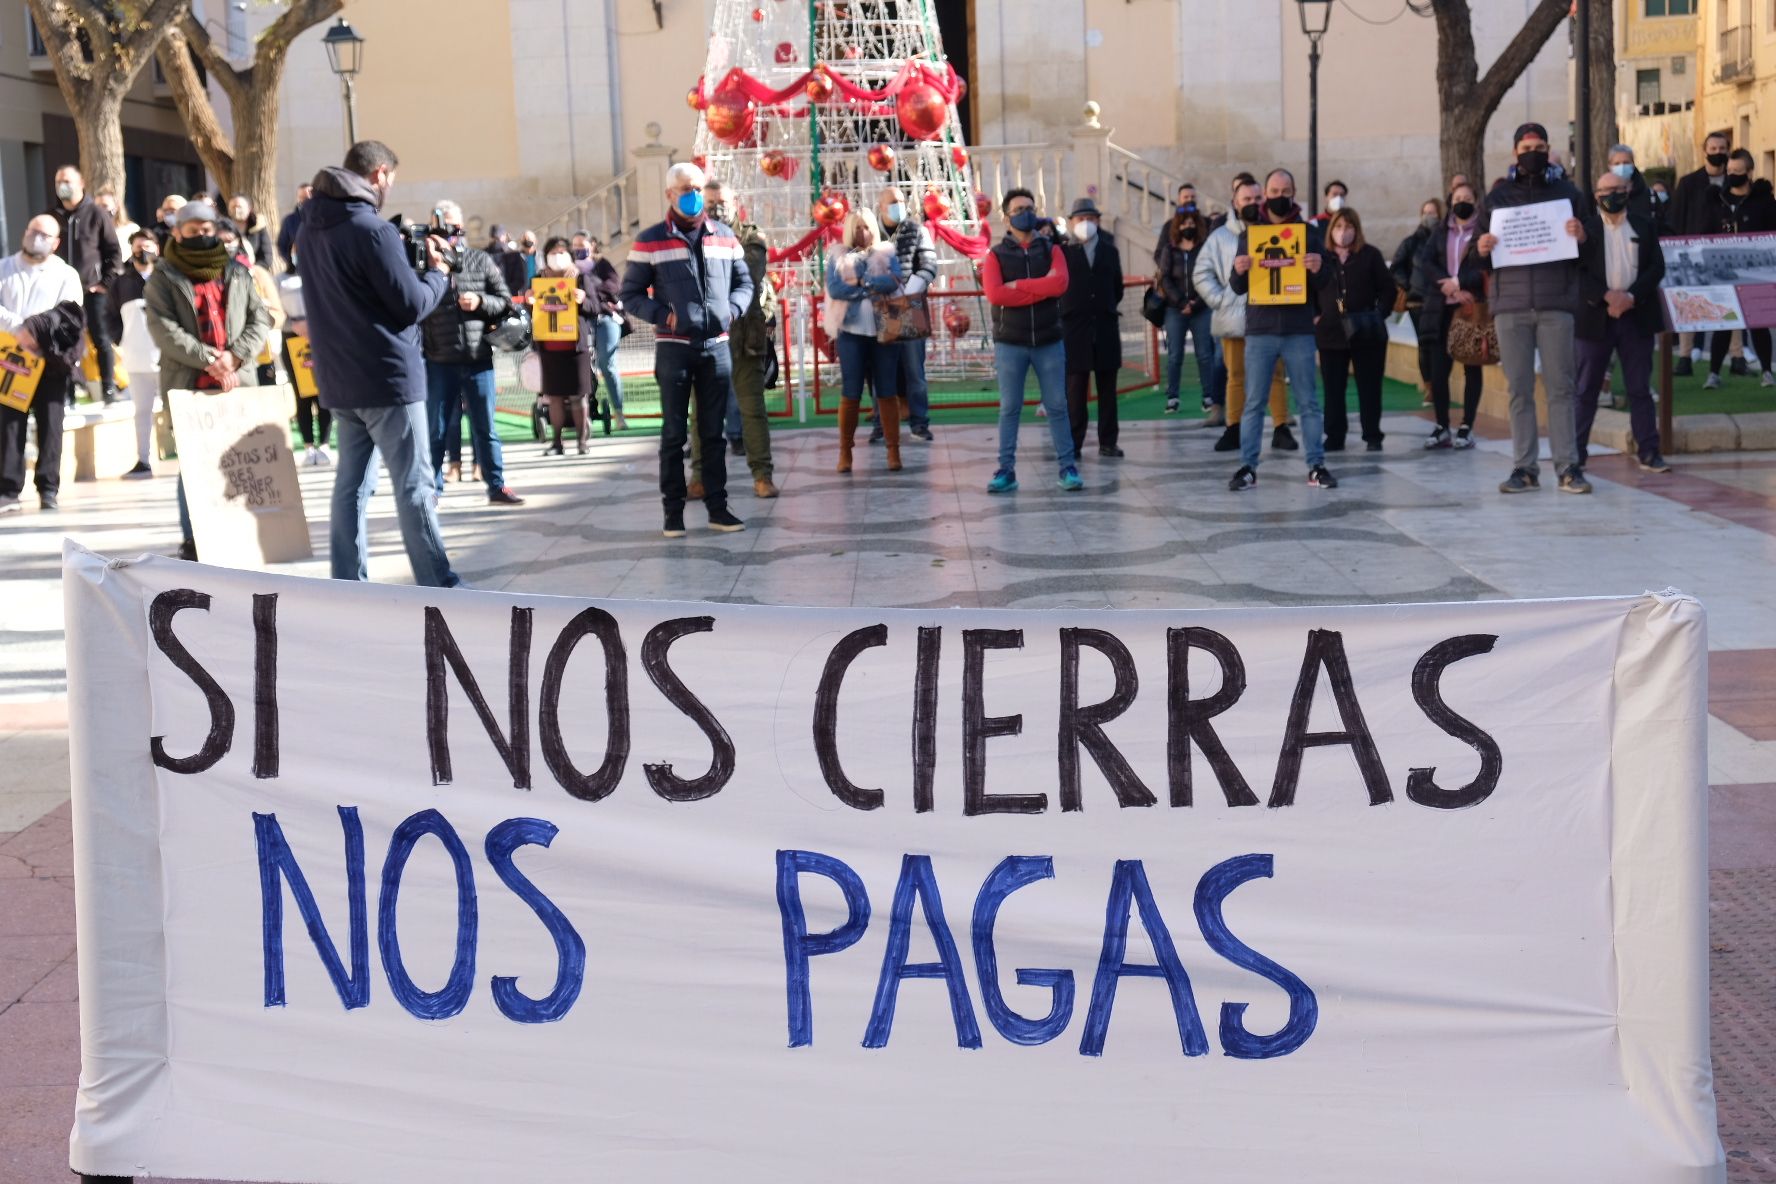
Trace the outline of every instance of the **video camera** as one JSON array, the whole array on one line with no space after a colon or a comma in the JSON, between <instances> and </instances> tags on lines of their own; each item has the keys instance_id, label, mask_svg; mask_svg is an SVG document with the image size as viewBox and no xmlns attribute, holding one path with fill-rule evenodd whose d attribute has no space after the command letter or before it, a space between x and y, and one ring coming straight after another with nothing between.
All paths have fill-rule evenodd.
<instances>
[{"instance_id":1,"label":"video camera","mask_svg":"<svg viewBox=\"0 0 1776 1184\"><path fill-rule=\"evenodd\" d=\"M461 228L447 226L444 222L443 211L441 207L433 209L431 220L428 224L406 221L398 215L390 220L401 233L404 253L416 274L423 275L431 268L428 238L435 236L445 241L447 245L441 253L443 263L451 271L459 270L461 262L461 248L450 242L451 238L461 236Z\"/></svg>"}]
</instances>

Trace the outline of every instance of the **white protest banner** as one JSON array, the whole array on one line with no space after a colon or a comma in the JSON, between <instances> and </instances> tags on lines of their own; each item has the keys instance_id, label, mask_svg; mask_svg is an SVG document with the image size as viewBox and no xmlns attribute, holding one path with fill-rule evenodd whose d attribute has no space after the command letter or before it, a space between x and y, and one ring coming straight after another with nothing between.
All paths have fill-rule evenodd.
<instances>
[{"instance_id":1,"label":"white protest banner","mask_svg":"<svg viewBox=\"0 0 1776 1184\"><path fill-rule=\"evenodd\" d=\"M289 422L295 406L289 386L241 386L232 391L168 391L167 395L195 539L205 561L226 566L260 568L267 564L309 559L313 553L294 460L289 444Z\"/></svg>"},{"instance_id":2,"label":"white protest banner","mask_svg":"<svg viewBox=\"0 0 1776 1184\"><path fill-rule=\"evenodd\" d=\"M1574 217L1571 201L1562 198L1553 201L1493 209L1488 230L1499 239L1490 256L1494 268L1528 265L1578 258L1578 240L1567 232L1566 223Z\"/></svg>"},{"instance_id":3,"label":"white protest banner","mask_svg":"<svg viewBox=\"0 0 1776 1184\"><path fill-rule=\"evenodd\" d=\"M85 1173L318 1182L1101 1180L1715 1184L1723 1179L1708 1050L1703 613L1686 597L1197 612L832 610L529 597L302 580L162 560L110 561L71 544L65 557L83 1066L70 1158Z\"/></svg>"}]
</instances>

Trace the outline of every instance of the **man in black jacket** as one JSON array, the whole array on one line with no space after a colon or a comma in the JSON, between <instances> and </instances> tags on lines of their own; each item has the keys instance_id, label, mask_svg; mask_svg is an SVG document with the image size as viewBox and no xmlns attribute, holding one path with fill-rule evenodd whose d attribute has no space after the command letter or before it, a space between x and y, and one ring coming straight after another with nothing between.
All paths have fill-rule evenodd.
<instances>
[{"instance_id":1,"label":"man in black jacket","mask_svg":"<svg viewBox=\"0 0 1776 1184\"><path fill-rule=\"evenodd\" d=\"M111 216L86 193L80 170L67 164L55 172L56 200L47 212L56 219L60 230L59 255L78 271L85 293L84 310L87 330L96 353L104 404L112 404L121 397L115 379L115 361L111 337L108 292L109 283L122 272L121 252Z\"/></svg>"},{"instance_id":2,"label":"man in black jacket","mask_svg":"<svg viewBox=\"0 0 1776 1184\"><path fill-rule=\"evenodd\" d=\"M285 270L290 273L297 272L294 254L297 236L301 228L303 219L302 207L312 195L313 186L305 183L297 187L295 205L282 220L275 248Z\"/></svg>"},{"instance_id":3,"label":"man in black jacket","mask_svg":"<svg viewBox=\"0 0 1776 1184\"><path fill-rule=\"evenodd\" d=\"M1711 211L1718 192L1724 183L1732 145L1730 132L1717 129L1706 136L1703 145L1704 163L1701 168L1678 179L1668 204L1667 233L1673 236L1707 235ZM1706 334L1686 334L1680 335L1679 351L1673 373L1681 377L1691 375Z\"/></svg>"},{"instance_id":4,"label":"man in black jacket","mask_svg":"<svg viewBox=\"0 0 1776 1184\"><path fill-rule=\"evenodd\" d=\"M1065 354L1067 402L1075 454L1083 450L1088 418L1089 383L1096 377L1099 414L1099 455L1108 458L1120 458L1125 454L1117 445L1119 431L1117 383L1121 362L1121 338L1118 307L1124 294L1121 255L1113 237L1099 229L1101 213L1089 197L1076 200L1068 216L1072 241L1067 246L1069 283L1060 303Z\"/></svg>"},{"instance_id":5,"label":"man in black jacket","mask_svg":"<svg viewBox=\"0 0 1776 1184\"><path fill-rule=\"evenodd\" d=\"M1518 160L1511 176L1488 193L1480 216L1483 232L1475 245L1493 279L1492 306L1503 369L1509 384L1514 463L1510 476L1499 487L1501 493L1521 493L1539 489L1539 431L1535 396L1537 356L1547 394L1548 437L1561 491L1578 494L1592 492L1581 470L1575 445L1573 399L1574 366L1573 321L1579 306L1579 266L1570 258L1494 269L1493 253L1499 240L1490 230L1496 210L1566 201L1573 215L1565 220L1564 231L1584 244L1586 231L1576 216L1586 200L1568 180L1550 174L1546 131L1537 123L1520 125L1513 139Z\"/></svg>"},{"instance_id":6,"label":"man in black jacket","mask_svg":"<svg viewBox=\"0 0 1776 1184\"><path fill-rule=\"evenodd\" d=\"M1659 287L1666 270L1652 218L1630 212L1630 185L1613 170L1599 178L1594 192L1599 210L1586 219L1586 237L1580 248L1581 306L1575 322L1577 365L1575 432L1579 465L1584 465L1601 387L1612 353L1620 358L1639 466L1649 472L1669 472L1662 455L1650 382L1654 342L1663 325Z\"/></svg>"},{"instance_id":7,"label":"man in black jacket","mask_svg":"<svg viewBox=\"0 0 1776 1184\"><path fill-rule=\"evenodd\" d=\"M460 430L456 409L466 401L472 439L491 504L518 505L524 501L504 485L502 446L493 425L495 390L492 350L486 331L512 308L511 292L497 265L487 253L469 246L464 235L462 211L455 201L443 200L434 206L454 251L450 284L438 306L422 323L432 466L438 492L444 491L443 466L448 430Z\"/></svg>"},{"instance_id":8,"label":"man in black jacket","mask_svg":"<svg viewBox=\"0 0 1776 1184\"><path fill-rule=\"evenodd\" d=\"M513 294L528 290L529 280L524 256L519 252L502 225L496 224L490 228L490 238L487 253L499 269L509 292Z\"/></svg>"}]
</instances>

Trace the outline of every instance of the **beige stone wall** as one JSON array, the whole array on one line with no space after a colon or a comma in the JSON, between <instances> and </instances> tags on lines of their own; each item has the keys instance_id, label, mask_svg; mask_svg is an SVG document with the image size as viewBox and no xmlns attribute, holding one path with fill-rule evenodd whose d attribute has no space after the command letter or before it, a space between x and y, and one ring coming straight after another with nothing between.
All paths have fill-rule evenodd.
<instances>
[{"instance_id":1,"label":"beige stone wall","mask_svg":"<svg viewBox=\"0 0 1776 1184\"><path fill-rule=\"evenodd\" d=\"M1708 2L1702 4L1698 33L1697 83L1699 94L1694 117L1693 138L1698 144L1708 131L1722 127L1733 134L1735 147L1748 147L1756 156L1760 176L1776 176L1776 32L1766 5L1758 5L1750 13L1752 70L1742 78L1719 81L1721 35L1745 18L1739 6ZM1730 24L1722 26L1723 16Z\"/></svg>"}]
</instances>

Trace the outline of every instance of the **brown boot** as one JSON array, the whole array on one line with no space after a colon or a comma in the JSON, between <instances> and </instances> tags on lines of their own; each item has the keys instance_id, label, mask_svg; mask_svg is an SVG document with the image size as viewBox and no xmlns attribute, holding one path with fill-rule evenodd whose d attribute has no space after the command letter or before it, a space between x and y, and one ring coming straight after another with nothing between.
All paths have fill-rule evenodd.
<instances>
[{"instance_id":1,"label":"brown boot","mask_svg":"<svg viewBox=\"0 0 1776 1184\"><path fill-rule=\"evenodd\" d=\"M887 467L889 471L899 471L903 468L900 454L901 422L903 411L903 400L899 398L879 399L880 422L883 429L886 449Z\"/></svg>"},{"instance_id":2,"label":"brown boot","mask_svg":"<svg viewBox=\"0 0 1776 1184\"><path fill-rule=\"evenodd\" d=\"M854 438L859 420L859 404L856 400L841 399L838 413L839 433L839 456L836 473L848 473L852 471Z\"/></svg>"}]
</instances>

